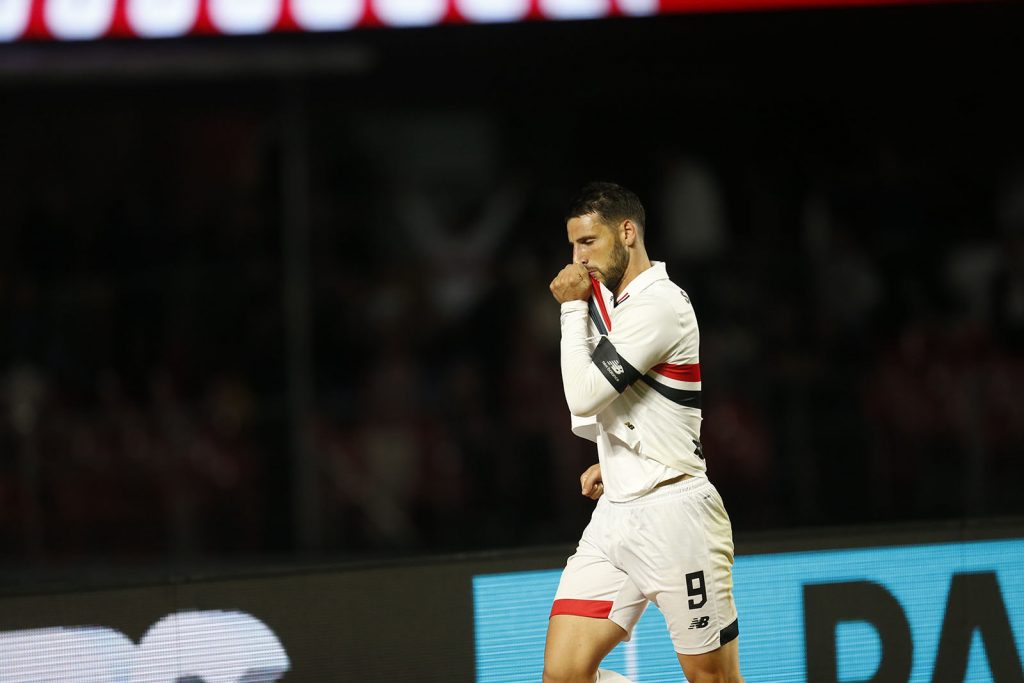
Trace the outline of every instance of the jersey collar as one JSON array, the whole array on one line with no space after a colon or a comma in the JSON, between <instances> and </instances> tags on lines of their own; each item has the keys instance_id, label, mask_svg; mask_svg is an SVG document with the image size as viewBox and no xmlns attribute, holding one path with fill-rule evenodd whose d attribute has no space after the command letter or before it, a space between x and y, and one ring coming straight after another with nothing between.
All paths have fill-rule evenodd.
<instances>
[{"instance_id":1,"label":"jersey collar","mask_svg":"<svg viewBox=\"0 0 1024 683\"><path fill-rule=\"evenodd\" d=\"M656 281L668 279L667 270L664 262L652 261L652 266L641 273L629 283L623 292L617 297L613 297L613 303L616 307L626 301L632 293L639 294Z\"/></svg>"}]
</instances>

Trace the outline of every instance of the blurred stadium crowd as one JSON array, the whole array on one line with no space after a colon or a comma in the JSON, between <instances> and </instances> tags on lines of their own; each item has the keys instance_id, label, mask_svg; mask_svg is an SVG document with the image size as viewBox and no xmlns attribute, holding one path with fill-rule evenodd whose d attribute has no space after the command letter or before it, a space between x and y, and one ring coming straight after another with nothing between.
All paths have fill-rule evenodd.
<instances>
[{"instance_id":1,"label":"blurred stadium crowd","mask_svg":"<svg viewBox=\"0 0 1024 683\"><path fill-rule=\"evenodd\" d=\"M539 126L515 89L493 102L472 91L460 101L422 100L412 110L379 93L355 106L363 85L341 95L327 82L309 86L309 276L315 402L301 426L315 461L321 551L332 556L506 547L573 540L590 512L576 478L595 458L591 445L570 435L558 370L558 312L546 284L570 256L560 212L577 185L598 177L631 185L648 204L650 252L692 296L701 326L704 391L704 452L738 530L1021 514L1024 437L1024 147L1001 100L943 100L943 112L925 121L931 102L801 101L783 86L771 98L744 81L725 94L706 83L692 98L714 92L698 113L652 116L686 97L663 95L618 119L605 112L585 121L556 110ZM0 320L0 560L61 563L115 557L139 559L274 556L295 550L292 475L282 243L282 137L274 100L259 86L212 87L186 84L163 90L121 86L26 91L2 114Z\"/></svg>"}]
</instances>

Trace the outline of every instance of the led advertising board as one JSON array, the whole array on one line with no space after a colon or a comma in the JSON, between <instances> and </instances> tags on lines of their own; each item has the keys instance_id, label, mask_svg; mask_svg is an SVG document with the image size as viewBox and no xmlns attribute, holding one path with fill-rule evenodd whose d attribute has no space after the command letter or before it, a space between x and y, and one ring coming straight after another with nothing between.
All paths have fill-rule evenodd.
<instances>
[{"instance_id":1,"label":"led advertising board","mask_svg":"<svg viewBox=\"0 0 1024 683\"><path fill-rule=\"evenodd\" d=\"M1022 679L1020 654L1024 651L1024 539L738 556L734 576L740 631L741 668L747 683L837 683L898 681L913 683L1019 683ZM547 620L561 571L555 570L475 576L473 581L477 674L477 683L510 683L540 680ZM650 608L642 617L631 640L616 647L602 666L622 673L636 683L678 682L682 674L658 608Z\"/></svg>"},{"instance_id":2,"label":"led advertising board","mask_svg":"<svg viewBox=\"0 0 1024 683\"><path fill-rule=\"evenodd\" d=\"M141 585L136 578L126 586L68 586L48 592L27 592L16 585L0 586L0 683L176 683L373 682L539 681L547 617L562 564L570 546L352 566L254 570L250 575L172 577ZM1016 528L1009 540L966 540L961 534L943 535L941 544L904 545L921 537L871 533L871 548L741 555L736 560L736 581L743 673L748 683L837 683L906 681L1020 683L1024 627L1024 538ZM609 656L607 666L645 683L683 679L656 607L643 616L633 639ZM798 548L820 548L836 539L801 539ZM780 549L770 541L762 550Z\"/></svg>"},{"instance_id":3,"label":"led advertising board","mask_svg":"<svg viewBox=\"0 0 1024 683\"><path fill-rule=\"evenodd\" d=\"M41 683L51 681L65 683L158 683L189 680L259 683L275 683L289 670L289 660L276 634L262 622L250 615L235 611L208 610L173 613L162 618L149 629L137 645L125 634L109 627L89 626L52 627L0 633L0 680L4 683Z\"/></svg>"},{"instance_id":4,"label":"led advertising board","mask_svg":"<svg viewBox=\"0 0 1024 683\"><path fill-rule=\"evenodd\" d=\"M255 35L279 32L338 32L360 27L418 27L454 23L486 24L542 20L575 20L625 16L646 16L667 13L757 10L822 6L918 4L927 0L0 0L0 43L27 40L88 41L107 38L161 39L198 35Z\"/></svg>"}]
</instances>

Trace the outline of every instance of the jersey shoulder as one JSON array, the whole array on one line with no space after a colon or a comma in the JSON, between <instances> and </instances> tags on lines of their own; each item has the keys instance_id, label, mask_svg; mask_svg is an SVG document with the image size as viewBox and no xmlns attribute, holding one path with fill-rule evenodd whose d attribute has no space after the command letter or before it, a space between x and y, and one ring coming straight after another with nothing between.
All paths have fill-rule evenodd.
<instances>
[{"instance_id":1,"label":"jersey shoulder","mask_svg":"<svg viewBox=\"0 0 1024 683\"><path fill-rule=\"evenodd\" d=\"M642 302L645 307L661 308L679 313L693 314L693 305L687 292L670 280L664 279L653 283L637 296L638 302Z\"/></svg>"}]
</instances>

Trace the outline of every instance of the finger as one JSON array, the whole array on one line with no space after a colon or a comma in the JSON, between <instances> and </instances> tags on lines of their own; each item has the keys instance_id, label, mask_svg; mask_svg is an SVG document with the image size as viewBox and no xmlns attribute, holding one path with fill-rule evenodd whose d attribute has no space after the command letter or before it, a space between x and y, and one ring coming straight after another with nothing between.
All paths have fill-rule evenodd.
<instances>
[{"instance_id":1,"label":"finger","mask_svg":"<svg viewBox=\"0 0 1024 683\"><path fill-rule=\"evenodd\" d=\"M599 485L599 481L595 483L591 476L587 476L585 480L582 483L582 491L583 495L590 496L594 492L596 485Z\"/></svg>"}]
</instances>

